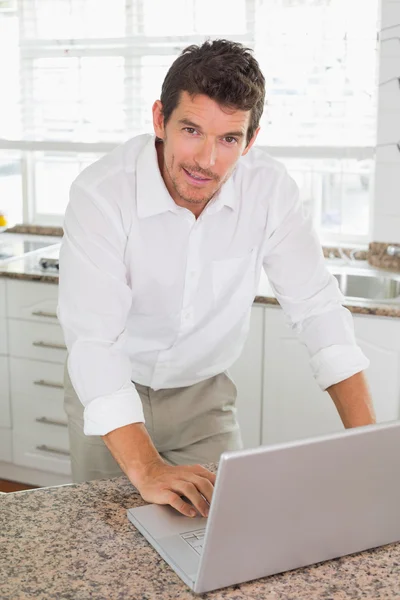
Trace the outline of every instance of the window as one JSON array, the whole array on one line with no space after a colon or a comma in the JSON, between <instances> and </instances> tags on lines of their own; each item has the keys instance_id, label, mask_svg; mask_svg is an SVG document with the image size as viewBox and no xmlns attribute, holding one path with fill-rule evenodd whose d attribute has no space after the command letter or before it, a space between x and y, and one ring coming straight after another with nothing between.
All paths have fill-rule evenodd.
<instances>
[{"instance_id":1,"label":"window","mask_svg":"<svg viewBox=\"0 0 400 600\"><path fill-rule=\"evenodd\" d=\"M152 130L151 105L159 95L162 81L170 65L184 47L208 38L231 38L253 48L265 75L267 84L267 101L258 143L286 165L300 187L304 210L312 214L323 241L367 241L369 235L376 120L376 63L378 0L353 0L350 12L347 0L173 0L21 0L0 0L0 79L4 91L0 96L0 189L14 190L0 197L11 219L48 223L61 223L71 181L85 166L119 143L136 134Z\"/></svg>"}]
</instances>

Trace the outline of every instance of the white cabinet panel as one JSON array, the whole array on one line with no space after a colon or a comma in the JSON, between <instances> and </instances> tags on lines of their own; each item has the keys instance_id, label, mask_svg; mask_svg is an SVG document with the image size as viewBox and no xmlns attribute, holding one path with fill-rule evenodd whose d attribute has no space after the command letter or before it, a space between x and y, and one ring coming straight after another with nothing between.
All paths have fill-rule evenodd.
<instances>
[{"instance_id":1,"label":"white cabinet panel","mask_svg":"<svg viewBox=\"0 0 400 600\"><path fill-rule=\"evenodd\" d=\"M0 355L7 355L8 353L8 343L7 326L7 322L5 317L0 317Z\"/></svg>"},{"instance_id":2,"label":"white cabinet panel","mask_svg":"<svg viewBox=\"0 0 400 600\"><path fill-rule=\"evenodd\" d=\"M271 307L265 307L265 340L264 353L265 359L263 405L263 428L262 443L266 444L291 441L339 431L344 429L332 400L327 392L322 392L313 377L309 363L309 357L306 348L298 341L297 337L285 324L283 311L279 308Z\"/></svg>"},{"instance_id":3,"label":"white cabinet panel","mask_svg":"<svg viewBox=\"0 0 400 600\"><path fill-rule=\"evenodd\" d=\"M45 425L57 422L60 427L67 422L63 406L63 398L64 394L63 385L63 365L18 358L10 358L10 384L14 427L26 427L39 422Z\"/></svg>"},{"instance_id":4,"label":"white cabinet panel","mask_svg":"<svg viewBox=\"0 0 400 600\"><path fill-rule=\"evenodd\" d=\"M398 419L400 415L399 409L400 405L400 319L373 317L354 315L354 323L357 340L361 348L370 361L370 366L365 372L369 384L378 423Z\"/></svg>"},{"instance_id":5,"label":"white cabinet panel","mask_svg":"<svg viewBox=\"0 0 400 600\"><path fill-rule=\"evenodd\" d=\"M10 395L9 388L8 361L7 357L0 356L0 427L3 428L11 427Z\"/></svg>"},{"instance_id":6,"label":"white cabinet panel","mask_svg":"<svg viewBox=\"0 0 400 600\"><path fill-rule=\"evenodd\" d=\"M25 319L33 321L53 323L58 322L56 313L58 298L58 285L36 282L15 280L7 282L7 299L8 317L21 319Z\"/></svg>"},{"instance_id":7,"label":"white cabinet panel","mask_svg":"<svg viewBox=\"0 0 400 600\"><path fill-rule=\"evenodd\" d=\"M67 432L62 431L58 428L54 427L53 431L44 432L38 435L37 431L30 433L13 431L13 453L14 463L18 465L61 474L70 475L70 462L67 437Z\"/></svg>"},{"instance_id":8,"label":"white cabinet panel","mask_svg":"<svg viewBox=\"0 0 400 600\"><path fill-rule=\"evenodd\" d=\"M251 314L250 329L242 354L233 366L228 370L238 389L237 406L237 415L245 448L257 447L261 442L261 413L262 399L263 353L263 334L264 306L253 306Z\"/></svg>"},{"instance_id":9,"label":"white cabinet panel","mask_svg":"<svg viewBox=\"0 0 400 600\"><path fill-rule=\"evenodd\" d=\"M11 429L0 428L0 461L8 462L12 462L12 433Z\"/></svg>"},{"instance_id":10,"label":"white cabinet panel","mask_svg":"<svg viewBox=\"0 0 400 600\"><path fill-rule=\"evenodd\" d=\"M64 364L67 354L61 327L55 324L31 322L13 319L9 319L9 352L10 356L15 357L27 358Z\"/></svg>"},{"instance_id":11,"label":"white cabinet panel","mask_svg":"<svg viewBox=\"0 0 400 600\"><path fill-rule=\"evenodd\" d=\"M343 430L343 426L333 402L327 392L322 392L313 377L309 363L308 352L295 335L285 324L283 311L279 308L265 307L265 358L263 408L263 428L262 443L285 442ZM357 342L371 362L370 366L365 373L370 386L378 423L399 419L400 393L400 320L355 314L353 317Z\"/></svg>"},{"instance_id":12,"label":"white cabinet panel","mask_svg":"<svg viewBox=\"0 0 400 600\"><path fill-rule=\"evenodd\" d=\"M6 286L5 281L0 279L0 354L7 354L8 352L7 332L6 321Z\"/></svg>"},{"instance_id":13,"label":"white cabinet panel","mask_svg":"<svg viewBox=\"0 0 400 600\"><path fill-rule=\"evenodd\" d=\"M4 279L0 279L0 317L5 317L7 313L6 306L6 283Z\"/></svg>"}]
</instances>

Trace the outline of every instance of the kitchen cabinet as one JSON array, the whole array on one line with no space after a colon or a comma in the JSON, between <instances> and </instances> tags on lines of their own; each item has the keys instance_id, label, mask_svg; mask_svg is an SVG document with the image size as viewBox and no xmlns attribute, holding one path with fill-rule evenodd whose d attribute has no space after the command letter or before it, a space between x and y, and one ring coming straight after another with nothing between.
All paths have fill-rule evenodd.
<instances>
[{"instance_id":1,"label":"kitchen cabinet","mask_svg":"<svg viewBox=\"0 0 400 600\"><path fill-rule=\"evenodd\" d=\"M262 443L266 444L291 441L314 436L342 431L343 426L332 400L327 392L321 391L312 374L307 349L299 341L297 337L286 324L282 310L271 306L265 308L265 319L264 354L265 358L264 371L262 430ZM357 341L371 363L366 375L372 394L378 422L390 421L399 418L400 392L400 320L353 314Z\"/></svg>"},{"instance_id":2,"label":"kitchen cabinet","mask_svg":"<svg viewBox=\"0 0 400 600\"><path fill-rule=\"evenodd\" d=\"M39 485L61 484L71 481L68 432L63 406L63 368L66 352L62 331L56 315L58 288L56 284L0 279L0 476ZM245 448L304 438L343 430L343 426L328 392L322 392L313 377L309 364L308 352L285 322L283 311L276 305L254 304L251 311L248 336L242 354L228 372L238 388L237 415ZM356 337L362 349L372 362L367 374L379 423L399 418L400 392L400 319L355 314L354 318Z\"/></svg>"},{"instance_id":3,"label":"kitchen cabinet","mask_svg":"<svg viewBox=\"0 0 400 600\"><path fill-rule=\"evenodd\" d=\"M0 279L0 355L7 355L8 351L7 333L6 318L7 313L6 306L6 287L5 282Z\"/></svg>"},{"instance_id":4,"label":"kitchen cabinet","mask_svg":"<svg viewBox=\"0 0 400 600\"><path fill-rule=\"evenodd\" d=\"M8 351L8 342L6 312L6 289L5 282L0 280L0 461L12 461L11 424L11 413L9 387L8 361L7 357Z\"/></svg>"},{"instance_id":5,"label":"kitchen cabinet","mask_svg":"<svg viewBox=\"0 0 400 600\"><path fill-rule=\"evenodd\" d=\"M254 305L251 312L249 333L241 356L229 370L229 374L235 382L238 391L237 402L237 416L241 431L244 447L249 448L259 446L261 442L261 420L263 364L264 306Z\"/></svg>"},{"instance_id":6,"label":"kitchen cabinet","mask_svg":"<svg viewBox=\"0 0 400 600\"><path fill-rule=\"evenodd\" d=\"M358 343L365 354L371 361L370 367L365 371L371 392L378 422L392 421L400 418L400 319L385 317L369 317L365 315L355 315L354 322L356 336Z\"/></svg>"},{"instance_id":7,"label":"kitchen cabinet","mask_svg":"<svg viewBox=\"0 0 400 600\"><path fill-rule=\"evenodd\" d=\"M10 375L10 393L12 416L12 461L15 468L24 469L25 477L18 476L27 483L46 485L71 482L70 469L69 444L67 422L63 407L63 368L67 353L62 331L56 315L58 292L58 285L38 282L7 280L6 292L8 311L7 315L8 333L8 368ZM30 474L35 471L35 478L30 480Z\"/></svg>"}]
</instances>

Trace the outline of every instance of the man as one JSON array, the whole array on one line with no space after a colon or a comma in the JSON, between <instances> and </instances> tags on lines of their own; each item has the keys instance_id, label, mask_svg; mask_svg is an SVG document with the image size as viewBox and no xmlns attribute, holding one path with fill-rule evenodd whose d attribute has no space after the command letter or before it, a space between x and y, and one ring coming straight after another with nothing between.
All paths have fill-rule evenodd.
<instances>
[{"instance_id":1,"label":"man","mask_svg":"<svg viewBox=\"0 0 400 600\"><path fill-rule=\"evenodd\" d=\"M346 428L374 423L373 408L362 372L369 363L355 342L351 315L341 304L342 298L335 280L326 270L321 248L308 220L302 216L297 187L282 165L254 146L265 97L264 78L253 55L239 44L221 40L187 48L173 63L163 83L161 98L152 106L155 137L144 134L126 142L82 172L72 185L60 258L59 316L69 353L65 382L65 405L68 416L74 480L113 476L125 472L146 501L171 505L185 515L208 514L215 476L199 464L217 460L223 451L242 447L235 411L236 390L226 371L240 355L248 331L250 311L263 266L285 313L309 350L312 369L320 387L329 391Z\"/></svg>"}]
</instances>

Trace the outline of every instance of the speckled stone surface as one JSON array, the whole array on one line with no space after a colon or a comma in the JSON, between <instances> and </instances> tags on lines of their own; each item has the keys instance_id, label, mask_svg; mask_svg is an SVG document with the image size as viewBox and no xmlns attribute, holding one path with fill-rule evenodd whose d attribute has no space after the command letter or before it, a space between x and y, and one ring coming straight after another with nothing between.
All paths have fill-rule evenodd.
<instances>
[{"instance_id":1,"label":"speckled stone surface","mask_svg":"<svg viewBox=\"0 0 400 600\"><path fill-rule=\"evenodd\" d=\"M243 600L335 600L400 598L400 544L395 544L316 565L195 596L126 518L126 509L144 504L143 500L124 476L114 479L22 492L0 496L0 599L5 600L20 600L33 598L39 600L86 600L90 599L119 600L185 600L196 598ZM216 465L205 465L212 471L216 471Z\"/></svg>"},{"instance_id":2,"label":"speckled stone surface","mask_svg":"<svg viewBox=\"0 0 400 600\"><path fill-rule=\"evenodd\" d=\"M387 254L387 249L389 245L400 247L400 244L396 243L393 244L376 242L369 243L368 261L371 265L375 267L388 269L395 272L400 272L400 256L394 257Z\"/></svg>"},{"instance_id":3,"label":"speckled stone surface","mask_svg":"<svg viewBox=\"0 0 400 600\"><path fill-rule=\"evenodd\" d=\"M359 303L350 304L346 303L343 305L355 314L361 314L385 317L400 318L400 304L385 305L381 305L373 303L364 304L361 300ZM262 295L256 295L254 302L256 303L276 306L280 307L279 303L275 297Z\"/></svg>"},{"instance_id":4,"label":"speckled stone surface","mask_svg":"<svg viewBox=\"0 0 400 600\"><path fill-rule=\"evenodd\" d=\"M39 260L42 256L49 258L58 258L61 242L54 243L55 238L53 238L49 247L21 257L14 259L10 261L0 262L0 277L31 281L38 281L44 283L58 284L59 279L57 270L51 269L45 270L40 267Z\"/></svg>"},{"instance_id":5,"label":"speckled stone surface","mask_svg":"<svg viewBox=\"0 0 400 600\"><path fill-rule=\"evenodd\" d=\"M39 257L43 255L53 258L58 257L60 244L56 244L52 249L43 251L4 263L0 263L0 277L54 284L58 284L58 272L50 269L46 271L40 268L38 263ZM380 304L376 302L352 300L344 305L353 313L385 317L400 318L400 303L384 303ZM260 304L280 306L273 293L264 273L262 273L258 293L253 302ZM361 265L365 268L372 268L366 259L366 250L362 249L356 250L347 248L343 248L344 255L353 257L355 267ZM32 234L32 228L37 229L36 233L40 234L43 228L39 226L26 226L20 225L15 228L17 234L22 229L26 228L26 233ZM336 247L324 248L324 253L326 257L341 257ZM62 228L48 228L48 235L56 235L55 230L59 229L62 235ZM343 260L337 262L343 266Z\"/></svg>"},{"instance_id":6,"label":"speckled stone surface","mask_svg":"<svg viewBox=\"0 0 400 600\"><path fill-rule=\"evenodd\" d=\"M355 260L367 260L368 256L368 248L347 248L343 247L339 248L334 246L323 246L323 253L326 258L342 258L342 253L346 256Z\"/></svg>"},{"instance_id":7,"label":"speckled stone surface","mask_svg":"<svg viewBox=\"0 0 400 600\"><path fill-rule=\"evenodd\" d=\"M18 224L13 227L7 228L7 233L31 234L40 235L59 236L63 236L63 227L46 226L27 224Z\"/></svg>"}]
</instances>

